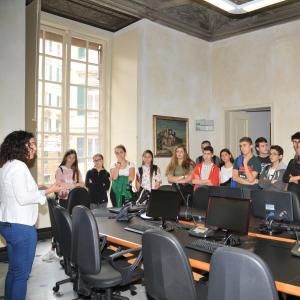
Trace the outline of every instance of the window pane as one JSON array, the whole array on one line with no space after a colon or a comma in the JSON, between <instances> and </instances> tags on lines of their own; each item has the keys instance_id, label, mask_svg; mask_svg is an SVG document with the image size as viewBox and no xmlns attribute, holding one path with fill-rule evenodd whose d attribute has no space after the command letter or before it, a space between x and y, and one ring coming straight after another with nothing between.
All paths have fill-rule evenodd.
<instances>
[{"instance_id":1,"label":"window pane","mask_svg":"<svg viewBox=\"0 0 300 300\"><path fill-rule=\"evenodd\" d=\"M88 59L89 63L99 64L97 63L99 63L98 58L99 60L99 54L101 45L94 43L90 42L89 45L88 55Z\"/></svg>"},{"instance_id":2,"label":"window pane","mask_svg":"<svg viewBox=\"0 0 300 300\"><path fill-rule=\"evenodd\" d=\"M86 61L86 41L75 38L72 38L71 53L71 59L79 60L84 61Z\"/></svg>"},{"instance_id":3,"label":"window pane","mask_svg":"<svg viewBox=\"0 0 300 300\"><path fill-rule=\"evenodd\" d=\"M99 145L99 141L98 137L94 136L89 136L87 139L87 155L88 157L92 157L95 154L100 152Z\"/></svg>"},{"instance_id":4,"label":"window pane","mask_svg":"<svg viewBox=\"0 0 300 300\"><path fill-rule=\"evenodd\" d=\"M94 166L93 160L91 159L87 159L86 162L87 166L87 170L92 169Z\"/></svg>"},{"instance_id":5,"label":"window pane","mask_svg":"<svg viewBox=\"0 0 300 300\"><path fill-rule=\"evenodd\" d=\"M43 79L43 56L41 55L39 55L39 79Z\"/></svg>"},{"instance_id":6,"label":"window pane","mask_svg":"<svg viewBox=\"0 0 300 300\"><path fill-rule=\"evenodd\" d=\"M74 110L70 111L70 132L73 133L82 133L84 132L85 122L85 116L84 111L77 110Z\"/></svg>"},{"instance_id":7,"label":"window pane","mask_svg":"<svg viewBox=\"0 0 300 300\"><path fill-rule=\"evenodd\" d=\"M43 53L43 32L41 29L39 37L39 52L42 53Z\"/></svg>"},{"instance_id":8,"label":"window pane","mask_svg":"<svg viewBox=\"0 0 300 300\"><path fill-rule=\"evenodd\" d=\"M78 166L80 171L83 178L85 178L86 171L85 168L84 163L84 159L78 159Z\"/></svg>"},{"instance_id":9,"label":"window pane","mask_svg":"<svg viewBox=\"0 0 300 300\"><path fill-rule=\"evenodd\" d=\"M84 86L71 86L70 89L70 108L81 109L85 109L85 90Z\"/></svg>"},{"instance_id":10,"label":"window pane","mask_svg":"<svg viewBox=\"0 0 300 300\"><path fill-rule=\"evenodd\" d=\"M60 159L58 158L56 159L45 159L44 162L44 175L43 173L44 179L44 184L53 184L55 181L55 173L60 163Z\"/></svg>"},{"instance_id":11,"label":"window pane","mask_svg":"<svg viewBox=\"0 0 300 300\"><path fill-rule=\"evenodd\" d=\"M85 140L84 136L70 136L70 140L69 138L70 144L70 148L76 150L78 158L79 157L83 157L84 155L84 146Z\"/></svg>"},{"instance_id":12,"label":"window pane","mask_svg":"<svg viewBox=\"0 0 300 300\"><path fill-rule=\"evenodd\" d=\"M97 112L87 112L87 133L95 133L99 132L99 113Z\"/></svg>"},{"instance_id":13,"label":"window pane","mask_svg":"<svg viewBox=\"0 0 300 300\"><path fill-rule=\"evenodd\" d=\"M61 110L57 109L44 108L44 114L43 118L44 122L44 131L47 132L52 132L61 133L61 121L62 117L61 114Z\"/></svg>"},{"instance_id":14,"label":"window pane","mask_svg":"<svg viewBox=\"0 0 300 300\"><path fill-rule=\"evenodd\" d=\"M38 119L37 125L37 129L40 133L42 130L42 119L43 121L42 114L42 107L38 107L38 116L37 120Z\"/></svg>"},{"instance_id":15,"label":"window pane","mask_svg":"<svg viewBox=\"0 0 300 300\"><path fill-rule=\"evenodd\" d=\"M54 81L61 82L62 80L62 60L48 57L45 57L45 79L50 81Z\"/></svg>"},{"instance_id":16,"label":"window pane","mask_svg":"<svg viewBox=\"0 0 300 300\"><path fill-rule=\"evenodd\" d=\"M94 110L99 110L99 89L88 88L87 93L87 109Z\"/></svg>"},{"instance_id":17,"label":"window pane","mask_svg":"<svg viewBox=\"0 0 300 300\"><path fill-rule=\"evenodd\" d=\"M85 84L86 70L86 65L82 63L72 62L71 63L71 83L74 84Z\"/></svg>"},{"instance_id":18,"label":"window pane","mask_svg":"<svg viewBox=\"0 0 300 300\"><path fill-rule=\"evenodd\" d=\"M44 137L44 155L45 157L54 158L61 157L62 155L62 150L61 135L53 134L45 134Z\"/></svg>"},{"instance_id":19,"label":"window pane","mask_svg":"<svg viewBox=\"0 0 300 300\"><path fill-rule=\"evenodd\" d=\"M38 83L38 105L42 105L43 101L41 100L43 100L42 96L43 96L42 86L42 82L40 80Z\"/></svg>"},{"instance_id":20,"label":"window pane","mask_svg":"<svg viewBox=\"0 0 300 300\"><path fill-rule=\"evenodd\" d=\"M42 154L43 147L42 140L41 136L42 138L41 134L37 134L36 143L37 141L37 157L40 158L42 157L41 153Z\"/></svg>"},{"instance_id":21,"label":"window pane","mask_svg":"<svg viewBox=\"0 0 300 300\"><path fill-rule=\"evenodd\" d=\"M48 32L46 32L45 35L45 53L49 55L60 57L62 57L62 47L63 37L60 35L54 33Z\"/></svg>"},{"instance_id":22,"label":"window pane","mask_svg":"<svg viewBox=\"0 0 300 300\"><path fill-rule=\"evenodd\" d=\"M98 87L99 85L99 77L98 73L99 71L99 67L97 66L92 65L88 65L88 84L89 86L93 86Z\"/></svg>"},{"instance_id":23,"label":"window pane","mask_svg":"<svg viewBox=\"0 0 300 300\"><path fill-rule=\"evenodd\" d=\"M45 105L48 106L57 107L61 107L61 100L62 92L62 88L60 84L46 83L45 84Z\"/></svg>"}]
</instances>

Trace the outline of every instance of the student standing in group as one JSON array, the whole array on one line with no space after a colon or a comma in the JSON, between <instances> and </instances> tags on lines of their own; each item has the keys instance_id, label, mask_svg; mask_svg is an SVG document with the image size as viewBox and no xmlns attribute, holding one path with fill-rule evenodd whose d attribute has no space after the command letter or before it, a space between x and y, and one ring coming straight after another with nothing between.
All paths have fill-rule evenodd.
<instances>
[{"instance_id":1,"label":"student standing in group","mask_svg":"<svg viewBox=\"0 0 300 300\"><path fill-rule=\"evenodd\" d=\"M274 145L270 147L270 157L271 165L267 165L262 171L260 175L258 183L261 188L263 189L277 191L282 191L284 190L286 185L283 181L283 176L285 172L286 168L286 165L282 162L283 156L284 151L283 151L282 147L281 147L277 145Z\"/></svg>"},{"instance_id":2,"label":"student standing in group","mask_svg":"<svg viewBox=\"0 0 300 300\"><path fill-rule=\"evenodd\" d=\"M201 163L197 164L193 171L192 176L192 183L195 184L194 189L195 190L200 186L219 186L220 182L220 172L218 167L213 161L213 148L210 146L206 146L203 150L203 160Z\"/></svg>"},{"instance_id":3,"label":"student standing in group","mask_svg":"<svg viewBox=\"0 0 300 300\"><path fill-rule=\"evenodd\" d=\"M233 169L233 181L237 182L237 186L247 188L254 189L258 188L257 180L256 180L261 170L261 165L259 159L253 155L252 150L253 152L253 146L252 141L250 137L242 137L239 142L241 152L241 156L235 159Z\"/></svg>"},{"instance_id":4,"label":"student standing in group","mask_svg":"<svg viewBox=\"0 0 300 300\"><path fill-rule=\"evenodd\" d=\"M300 140L300 132L297 132L291 136L291 139L295 153L295 159L297 155L296 153L298 144L299 144Z\"/></svg>"},{"instance_id":5,"label":"student standing in group","mask_svg":"<svg viewBox=\"0 0 300 300\"><path fill-rule=\"evenodd\" d=\"M203 141L202 140L201 147L202 155L200 155L200 156L196 158L196 164L202 163L203 159L204 148L208 146L211 146L211 142L207 140ZM214 164L216 164L219 168L220 164L220 158L218 156L214 155L213 155L212 159Z\"/></svg>"},{"instance_id":6,"label":"student standing in group","mask_svg":"<svg viewBox=\"0 0 300 300\"><path fill-rule=\"evenodd\" d=\"M158 189L161 183L161 175L159 167L153 163L153 154L151 150L146 150L143 152L142 159L143 159L142 166L138 168L136 180L136 188L138 192L141 188L150 191L153 189Z\"/></svg>"},{"instance_id":7,"label":"student standing in group","mask_svg":"<svg viewBox=\"0 0 300 300\"><path fill-rule=\"evenodd\" d=\"M166 172L167 179L169 183L176 183L183 184L190 183L191 181L191 174L194 168L195 164L190 158L187 152L186 146L182 144L177 146L176 147L174 151L170 162L167 167Z\"/></svg>"},{"instance_id":8,"label":"student standing in group","mask_svg":"<svg viewBox=\"0 0 300 300\"><path fill-rule=\"evenodd\" d=\"M283 178L283 182L288 184L287 190L296 193L300 199L300 143L298 143L296 147L296 156L292 159L290 161L284 174Z\"/></svg>"},{"instance_id":9,"label":"student standing in group","mask_svg":"<svg viewBox=\"0 0 300 300\"><path fill-rule=\"evenodd\" d=\"M110 174L105 170L104 165L104 160L102 154L95 154L93 157L94 167L86 173L85 185L88 189L90 197L91 203L91 209L100 208L106 208L108 200L107 196L107 192L110 186Z\"/></svg>"},{"instance_id":10,"label":"student standing in group","mask_svg":"<svg viewBox=\"0 0 300 300\"><path fill-rule=\"evenodd\" d=\"M75 150L71 149L65 153L61 163L56 171L55 176L56 182L62 186L64 190L58 194L59 203L62 207L67 208L68 206L68 197L69 191L76 187L85 187L80 171L78 167L78 163L77 154Z\"/></svg>"},{"instance_id":11,"label":"student standing in group","mask_svg":"<svg viewBox=\"0 0 300 300\"><path fill-rule=\"evenodd\" d=\"M263 171L265 167L271 165L270 154L268 143L267 139L263 137L260 137L256 139L255 144L255 149L257 154L257 158L260 160L261 166L261 172Z\"/></svg>"},{"instance_id":12,"label":"student standing in group","mask_svg":"<svg viewBox=\"0 0 300 300\"><path fill-rule=\"evenodd\" d=\"M119 145L115 147L115 153L117 161L112 164L110 168L110 174L112 182L112 190L114 193L115 199L112 199L113 205L117 207L121 207L123 203L131 199L133 194L130 191L131 187L130 186L135 177L135 167L134 163L130 162L131 161L126 160L126 149L124 145Z\"/></svg>"},{"instance_id":13,"label":"student standing in group","mask_svg":"<svg viewBox=\"0 0 300 300\"><path fill-rule=\"evenodd\" d=\"M220 168L221 166L220 173L220 185L223 186L230 186L233 174L233 165L234 159L232 154L229 149L225 148L221 150L220 155Z\"/></svg>"},{"instance_id":14,"label":"student standing in group","mask_svg":"<svg viewBox=\"0 0 300 300\"><path fill-rule=\"evenodd\" d=\"M8 260L8 270L5 282L5 300L26 300L27 283L34 259L37 240L35 224L38 216L38 204L45 204L46 200L45 196L53 192L61 192L61 187L55 184L43 191L39 191L37 186L28 168L29 164L34 161L36 153L36 144L33 134L25 131L14 131L5 138L0 148L0 233L4 238L7 244Z\"/></svg>"}]
</instances>

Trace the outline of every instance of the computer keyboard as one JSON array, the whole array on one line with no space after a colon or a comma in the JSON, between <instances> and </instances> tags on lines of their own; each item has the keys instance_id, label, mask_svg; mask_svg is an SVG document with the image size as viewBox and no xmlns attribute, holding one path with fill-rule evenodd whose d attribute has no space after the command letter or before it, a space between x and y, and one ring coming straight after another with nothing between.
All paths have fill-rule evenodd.
<instances>
[{"instance_id":1,"label":"computer keyboard","mask_svg":"<svg viewBox=\"0 0 300 300\"><path fill-rule=\"evenodd\" d=\"M137 223L135 224L131 224L124 228L125 230L137 233L142 234L147 230L152 229L159 229L159 227L154 225L146 224Z\"/></svg>"},{"instance_id":2,"label":"computer keyboard","mask_svg":"<svg viewBox=\"0 0 300 300\"><path fill-rule=\"evenodd\" d=\"M208 253L212 254L215 250L221 247L231 247L229 246L212 241L207 240L203 239L195 239L187 244L186 247L191 249Z\"/></svg>"}]
</instances>

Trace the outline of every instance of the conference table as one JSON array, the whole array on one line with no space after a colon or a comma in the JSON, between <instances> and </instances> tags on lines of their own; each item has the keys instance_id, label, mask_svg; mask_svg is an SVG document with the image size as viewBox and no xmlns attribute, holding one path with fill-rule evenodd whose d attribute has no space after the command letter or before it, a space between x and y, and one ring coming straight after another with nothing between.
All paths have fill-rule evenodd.
<instances>
[{"instance_id":1,"label":"conference table","mask_svg":"<svg viewBox=\"0 0 300 300\"><path fill-rule=\"evenodd\" d=\"M265 235L255 232L255 226L250 226L250 231L248 236L242 237L242 242L239 247L246 249L253 252L262 258L268 266L274 278L277 290L283 293L300 297L300 257L296 257L291 255L290 251L295 240L291 238L270 236ZM114 219L106 217L99 217L95 216L98 226L99 234L106 236L108 241L116 245L128 248L134 248L141 247L142 235L124 229L127 225L134 223L143 223L148 222L138 217L134 217L128 222L123 221L119 222ZM176 229L171 233L176 236L183 247L186 253L192 268L200 273L204 271L209 271L209 266L211 255L210 254L184 247L188 244L188 242L196 238L189 235L187 229ZM203 224L198 225L203 227Z\"/></svg>"}]
</instances>

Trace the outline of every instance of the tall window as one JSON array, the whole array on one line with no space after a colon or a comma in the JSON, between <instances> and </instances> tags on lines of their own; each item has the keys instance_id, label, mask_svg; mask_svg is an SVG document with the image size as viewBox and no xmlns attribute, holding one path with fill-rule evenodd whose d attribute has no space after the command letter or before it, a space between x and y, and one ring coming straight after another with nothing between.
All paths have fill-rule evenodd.
<instances>
[{"instance_id":1,"label":"tall window","mask_svg":"<svg viewBox=\"0 0 300 300\"><path fill-rule=\"evenodd\" d=\"M65 151L71 148L77 150L80 171L84 175L91 166L93 154L100 151L99 146L100 118L101 72L102 49L100 42L76 36L72 36L68 33L50 28L43 28L40 33L39 60L38 110L38 126L37 130L38 150L38 183L43 184L53 183L55 172Z\"/></svg>"}]
</instances>

